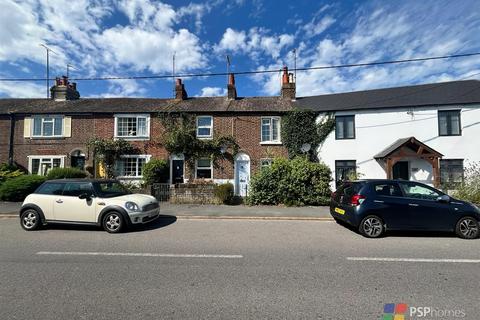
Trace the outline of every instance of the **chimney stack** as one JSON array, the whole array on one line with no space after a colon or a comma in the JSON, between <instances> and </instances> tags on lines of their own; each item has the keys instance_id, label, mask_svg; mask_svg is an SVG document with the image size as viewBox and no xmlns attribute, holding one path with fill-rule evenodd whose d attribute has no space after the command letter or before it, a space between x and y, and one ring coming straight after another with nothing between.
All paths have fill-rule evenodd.
<instances>
[{"instance_id":1,"label":"chimney stack","mask_svg":"<svg viewBox=\"0 0 480 320\"><path fill-rule=\"evenodd\" d=\"M70 83L67 76L62 76L61 78L57 77L55 80L55 84L50 88L51 94L51 99L58 101L75 100L80 98L80 95L76 87L76 83Z\"/></svg>"},{"instance_id":2,"label":"chimney stack","mask_svg":"<svg viewBox=\"0 0 480 320\"><path fill-rule=\"evenodd\" d=\"M237 97L237 93L236 89L235 82L234 74L230 72L228 80L229 79L227 87L227 98L230 100L235 100Z\"/></svg>"},{"instance_id":3,"label":"chimney stack","mask_svg":"<svg viewBox=\"0 0 480 320\"><path fill-rule=\"evenodd\" d=\"M285 65L283 68L282 80L281 97L286 99L295 100L296 94L296 86L293 75L292 73L288 73L288 69Z\"/></svg>"},{"instance_id":4,"label":"chimney stack","mask_svg":"<svg viewBox=\"0 0 480 320\"><path fill-rule=\"evenodd\" d=\"M175 99L182 100L186 100L188 97L186 90L185 92L184 84L183 84L181 79L179 78L176 79L175 92Z\"/></svg>"}]
</instances>

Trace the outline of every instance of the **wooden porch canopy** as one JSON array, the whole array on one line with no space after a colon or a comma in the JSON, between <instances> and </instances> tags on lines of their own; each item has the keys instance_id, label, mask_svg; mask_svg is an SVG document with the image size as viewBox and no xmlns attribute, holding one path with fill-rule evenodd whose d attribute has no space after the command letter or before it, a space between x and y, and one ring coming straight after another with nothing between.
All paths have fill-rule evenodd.
<instances>
[{"instance_id":1,"label":"wooden porch canopy","mask_svg":"<svg viewBox=\"0 0 480 320\"><path fill-rule=\"evenodd\" d=\"M393 167L395 163L405 158L410 158L414 157L425 160L432 165L433 173L433 180L434 186L438 187L440 184L440 179L439 160L444 155L429 147L425 144L413 137L399 139L391 145L373 157L376 159L385 161L387 174L387 179L393 179Z\"/></svg>"}]
</instances>

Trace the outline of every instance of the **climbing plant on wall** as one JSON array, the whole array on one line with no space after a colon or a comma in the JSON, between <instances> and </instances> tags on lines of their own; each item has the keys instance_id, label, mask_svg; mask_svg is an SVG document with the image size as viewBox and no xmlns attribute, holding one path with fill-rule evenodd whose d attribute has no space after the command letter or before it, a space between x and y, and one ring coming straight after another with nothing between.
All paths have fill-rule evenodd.
<instances>
[{"instance_id":1,"label":"climbing plant on wall","mask_svg":"<svg viewBox=\"0 0 480 320\"><path fill-rule=\"evenodd\" d=\"M288 151L290 158L306 155L310 161L318 161L317 150L319 146L333 130L335 125L335 121L333 116L329 114L324 115L317 123L318 113L308 110L303 110L295 109L282 117L282 141ZM308 151L302 150L302 146L307 144L311 147Z\"/></svg>"},{"instance_id":2,"label":"climbing plant on wall","mask_svg":"<svg viewBox=\"0 0 480 320\"><path fill-rule=\"evenodd\" d=\"M95 138L91 138L87 143L88 148L92 150L95 160L102 164L105 170L106 178L114 178L115 176L114 168L116 160L120 158L121 155L138 153L138 149L129 142L122 139L115 140L111 139Z\"/></svg>"}]
</instances>

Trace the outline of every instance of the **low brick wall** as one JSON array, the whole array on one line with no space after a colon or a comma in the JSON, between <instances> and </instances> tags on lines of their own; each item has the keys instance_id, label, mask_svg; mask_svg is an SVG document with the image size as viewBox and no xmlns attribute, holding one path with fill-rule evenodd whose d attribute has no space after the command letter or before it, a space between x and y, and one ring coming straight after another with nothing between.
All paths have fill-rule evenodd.
<instances>
[{"instance_id":1,"label":"low brick wall","mask_svg":"<svg viewBox=\"0 0 480 320\"><path fill-rule=\"evenodd\" d=\"M214 194L215 184L177 184L175 185L171 185L170 190L170 202L180 204L216 204L217 202Z\"/></svg>"}]
</instances>

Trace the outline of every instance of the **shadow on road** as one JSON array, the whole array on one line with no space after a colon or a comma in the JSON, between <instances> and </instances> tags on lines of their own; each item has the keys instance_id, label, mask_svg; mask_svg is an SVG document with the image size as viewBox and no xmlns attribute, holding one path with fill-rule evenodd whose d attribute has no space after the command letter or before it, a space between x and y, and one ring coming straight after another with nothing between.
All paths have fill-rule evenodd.
<instances>
[{"instance_id":1,"label":"shadow on road","mask_svg":"<svg viewBox=\"0 0 480 320\"><path fill-rule=\"evenodd\" d=\"M123 233L138 232L145 231L154 230L165 227L174 223L177 221L177 217L170 215L160 215L157 219L147 224L143 225L134 225L131 227L124 230ZM102 227L91 225L79 225L57 224L50 224L40 230L65 230L88 231L98 231L105 232Z\"/></svg>"}]
</instances>

